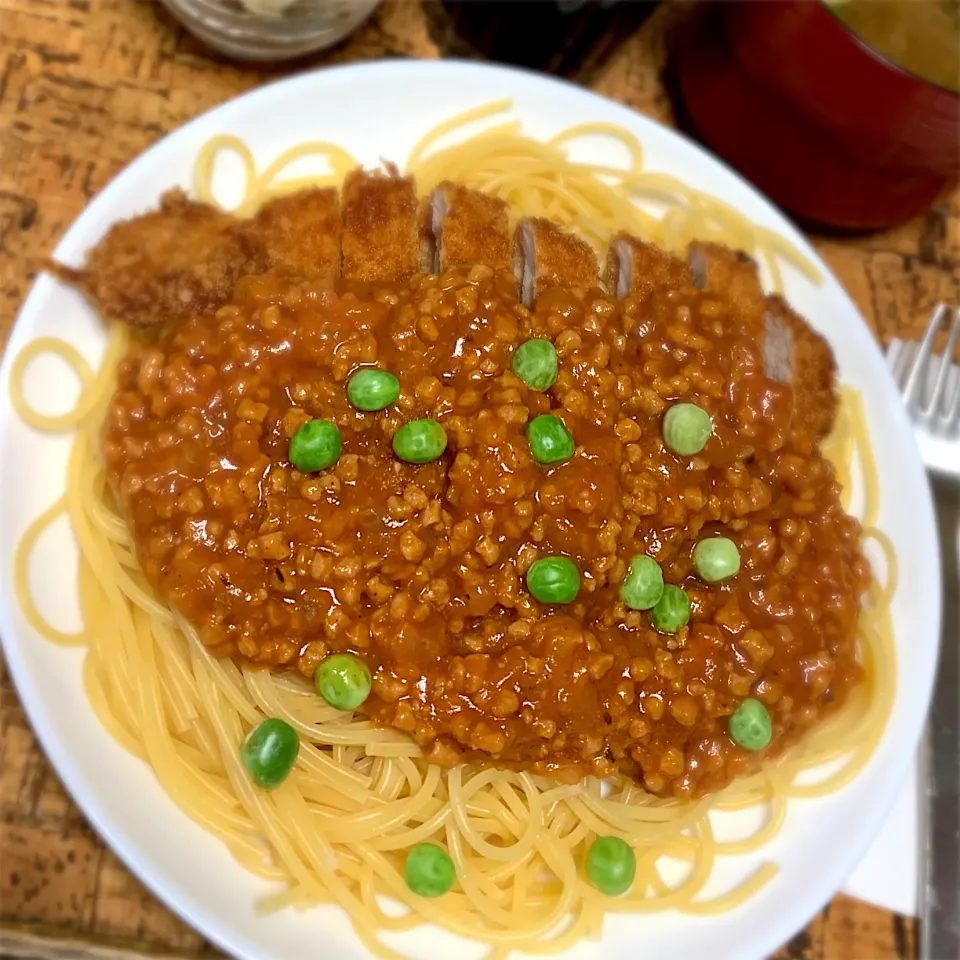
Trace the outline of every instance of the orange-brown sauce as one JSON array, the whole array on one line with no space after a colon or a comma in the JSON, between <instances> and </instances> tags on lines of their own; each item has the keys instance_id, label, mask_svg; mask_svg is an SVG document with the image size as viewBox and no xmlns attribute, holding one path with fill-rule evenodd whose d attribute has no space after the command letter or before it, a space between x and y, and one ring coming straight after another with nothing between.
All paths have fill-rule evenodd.
<instances>
[{"instance_id":1,"label":"orange-brown sauce","mask_svg":"<svg viewBox=\"0 0 960 960\"><path fill-rule=\"evenodd\" d=\"M717 789L757 762L727 735L728 716L745 696L758 696L774 716L774 753L844 700L862 674L854 653L858 605L870 573L859 549L859 524L841 510L834 474L794 409L792 390L764 377L757 339L726 303L687 289L664 291L642 304L556 290L541 297L533 314L516 302L514 276L476 268L395 286L317 287L270 275L240 280L231 305L134 344L122 364L103 439L107 468L132 527L144 573L157 592L187 617L213 652L273 667L299 668L308 678L328 651L351 651L366 659L375 678L365 709L377 721L410 733L436 763L485 759L566 779L621 770L658 794L685 797ZM653 631L647 614L626 610L617 593L630 558L643 551L660 561L667 582L684 586L694 603L690 624L673 637ZM341 429L344 450L335 468L303 476L286 459L291 434L313 416L334 419ZM715 433L701 455L678 459L661 442L661 414L677 399L697 402L714 417ZM582 593L567 607L540 606L527 592L523 575L534 558L566 554L581 568ZM560 357L560 377L548 394L533 393L510 373L511 350L531 335L553 339ZM390 436L405 421L426 415L444 423L450 443L441 461L420 466L399 463ZM707 586L693 574L691 552L699 536L721 529L740 546L742 571L726 585ZM525 434L526 421L549 410L562 416L578 445L572 461L548 470L532 460ZM346 401L346 379L364 364L377 364L400 377L402 398L386 412L360 413Z\"/></svg>"}]
</instances>

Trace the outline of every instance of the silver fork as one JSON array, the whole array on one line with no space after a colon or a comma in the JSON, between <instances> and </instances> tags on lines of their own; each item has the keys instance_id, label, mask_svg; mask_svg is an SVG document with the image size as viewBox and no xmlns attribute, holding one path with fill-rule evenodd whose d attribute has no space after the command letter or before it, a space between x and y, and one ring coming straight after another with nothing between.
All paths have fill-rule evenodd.
<instances>
[{"instance_id":1,"label":"silver fork","mask_svg":"<svg viewBox=\"0 0 960 960\"><path fill-rule=\"evenodd\" d=\"M909 415L916 425L934 436L949 439L960 437L960 382L954 385L950 382L958 377L950 372L954 369L953 359L960 336L960 308L952 310L944 303L939 303L933 312L920 344L904 343L892 361L892 371L901 389L901 393ZM946 322L951 322L946 345L941 357L935 357L933 351L936 337Z\"/></svg>"},{"instance_id":2,"label":"silver fork","mask_svg":"<svg viewBox=\"0 0 960 960\"><path fill-rule=\"evenodd\" d=\"M960 334L960 308L952 310L942 303L935 308L920 344L899 343L898 350L888 351L888 358L909 414L917 428L917 437L925 463L932 471L932 489L936 499L942 563L944 608L937 679L920 754L921 795L921 860L919 902L920 921L919 960L953 960L960 957L960 711L957 704L960 693L960 610L957 531L960 526L960 485L947 476L960 473L960 372L952 361ZM935 338L946 322L951 322L946 345L941 358L932 357Z\"/></svg>"}]
</instances>

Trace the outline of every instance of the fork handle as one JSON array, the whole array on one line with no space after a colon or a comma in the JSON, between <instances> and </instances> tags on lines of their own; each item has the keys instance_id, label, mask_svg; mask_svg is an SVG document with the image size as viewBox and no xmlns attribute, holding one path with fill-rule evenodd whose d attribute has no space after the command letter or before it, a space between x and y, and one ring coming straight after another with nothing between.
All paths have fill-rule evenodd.
<instances>
[{"instance_id":1,"label":"fork handle","mask_svg":"<svg viewBox=\"0 0 960 960\"><path fill-rule=\"evenodd\" d=\"M958 527L960 523L960 488L950 479L933 484L936 497L942 561L944 606L937 680L921 753L921 781L925 786L920 903L919 960L957 960L960 956L960 575L958 571Z\"/></svg>"}]
</instances>

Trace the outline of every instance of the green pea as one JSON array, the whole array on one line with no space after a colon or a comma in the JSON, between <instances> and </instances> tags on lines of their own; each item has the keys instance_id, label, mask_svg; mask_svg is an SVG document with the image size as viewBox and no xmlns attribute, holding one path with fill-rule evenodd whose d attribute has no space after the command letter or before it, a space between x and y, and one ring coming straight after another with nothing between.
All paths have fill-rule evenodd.
<instances>
[{"instance_id":1,"label":"green pea","mask_svg":"<svg viewBox=\"0 0 960 960\"><path fill-rule=\"evenodd\" d=\"M411 848L407 854L404 866L404 879L411 891L421 897L434 898L441 896L450 890L456 878L454 863L449 855L440 847L431 843L420 843Z\"/></svg>"},{"instance_id":2,"label":"green pea","mask_svg":"<svg viewBox=\"0 0 960 960\"><path fill-rule=\"evenodd\" d=\"M363 411L380 411L398 400L400 390L399 380L392 374L381 369L367 368L359 371L351 376L347 386L347 396L352 405Z\"/></svg>"},{"instance_id":3,"label":"green pea","mask_svg":"<svg viewBox=\"0 0 960 960\"><path fill-rule=\"evenodd\" d=\"M632 610L646 610L654 607L661 598L664 591L663 575L659 565L652 557L645 555L637 555L632 560L620 590L620 599Z\"/></svg>"},{"instance_id":4,"label":"green pea","mask_svg":"<svg viewBox=\"0 0 960 960\"><path fill-rule=\"evenodd\" d=\"M567 557L559 556L549 556L537 560L531 565L526 574L527 587L536 600L542 603L569 603L576 599L580 588L580 575L576 564Z\"/></svg>"},{"instance_id":5,"label":"green pea","mask_svg":"<svg viewBox=\"0 0 960 960\"><path fill-rule=\"evenodd\" d=\"M651 610L651 620L658 631L665 633L675 633L687 624L690 616L691 604L689 597L683 589L674 585L665 585L661 596Z\"/></svg>"},{"instance_id":6,"label":"green pea","mask_svg":"<svg viewBox=\"0 0 960 960\"><path fill-rule=\"evenodd\" d=\"M749 697L743 701L732 715L729 722L729 734L738 745L752 751L758 751L767 747L772 738L772 719L766 707L758 700Z\"/></svg>"},{"instance_id":7,"label":"green pea","mask_svg":"<svg viewBox=\"0 0 960 960\"><path fill-rule=\"evenodd\" d=\"M570 459L575 451L574 439L558 416L545 414L535 418L528 426L528 439L533 456L540 463L548 465L560 464Z\"/></svg>"},{"instance_id":8,"label":"green pea","mask_svg":"<svg viewBox=\"0 0 960 960\"><path fill-rule=\"evenodd\" d=\"M540 392L548 390L556 380L558 369L557 354L552 342L542 339L531 339L520 345L512 356L512 369L514 374L533 390Z\"/></svg>"},{"instance_id":9,"label":"green pea","mask_svg":"<svg viewBox=\"0 0 960 960\"><path fill-rule=\"evenodd\" d=\"M241 756L244 764L254 781L259 787L269 790L278 786L286 779L293 767L299 752L300 742L294 728L281 719L270 718L263 721L249 732L242 745Z\"/></svg>"},{"instance_id":10,"label":"green pea","mask_svg":"<svg viewBox=\"0 0 960 960\"><path fill-rule=\"evenodd\" d=\"M720 582L736 575L740 568L740 557L738 549L733 541L724 537L715 537L699 541L694 550L693 557L695 568L702 579L709 583Z\"/></svg>"},{"instance_id":11,"label":"green pea","mask_svg":"<svg viewBox=\"0 0 960 960\"><path fill-rule=\"evenodd\" d=\"M355 655L347 653L337 653L326 657L317 667L315 673L315 686L321 697L331 706L337 709L346 711L355 709L365 702L371 691L371 674L365 662Z\"/></svg>"},{"instance_id":12,"label":"green pea","mask_svg":"<svg viewBox=\"0 0 960 960\"><path fill-rule=\"evenodd\" d=\"M289 461L299 470L306 473L321 471L333 465L339 458L342 447L341 436L337 425L328 420L314 419L302 425L296 432L290 442L289 451Z\"/></svg>"},{"instance_id":13,"label":"green pea","mask_svg":"<svg viewBox=\"0 0 960 960\"><path fill-rule=\"evenodd\" d=\"M664 416L662 428L664 442L671 451L681 456L691 456L700 452L706 444L713 430L713 424L710 415L693 403L681 403L671 406Z\"/></svg>"},{"instance_id":14,"label":"green pea","mask_svg":"<svg viewBox=\"0 0 960 960\"><path fill-rule=\"evenodd\" d=\"M431 419L422 419L409 422L397 430L393 438L393 449L397 456L406 462L419 464L434 461L442 455L447 446L447 436L443 426Z\"/></svg>"},{"instance_id":15,"label":"green pea","mask_svg":"<svg viewBox=\"0 0 960 960\"><path fill-rule=\"evenodd\" d=\"M613 836L604 836L596 839L588 849L586 860L586 873L590 884L603 893L610 896L618 896L628 891L634 882L636 871L636 857L632 848L621 838Z\"/></svg>"}]
</instances>

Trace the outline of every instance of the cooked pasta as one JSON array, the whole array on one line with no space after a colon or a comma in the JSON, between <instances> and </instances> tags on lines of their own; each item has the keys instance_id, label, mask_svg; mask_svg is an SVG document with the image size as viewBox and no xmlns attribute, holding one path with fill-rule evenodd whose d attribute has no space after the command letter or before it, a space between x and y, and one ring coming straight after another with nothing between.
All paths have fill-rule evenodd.
<instances>
[{"instance_id":1,"label":"cooked pasta","mask_svg":"<svg viewBox=\"0 0 960 960\"><path fill-rule=\"evenodd\" d=\"M873 582L859 618L859 652L866 678L844 706L762 770L703 800L684 802L655 798L633 780L588 778L574 785L504 769L458 766L447 772L425 762L412 739L328 707L297 675L260 670L211 656L189 625L154 595L139 567L130 532L107 483L100 447L103 420L129 336L128 327L113 324L101 368L95 373L65 340L38 339L24 350L12 369L13 406L24 421L40 431L75 431L64 495L29 526L17 549L15 589L31 627L54 643L87 645L83 679L91 704L106 727L129 751L150 764L162 785L190 817L223 841L245 869L286 886L263 909L300 908L331 901L346 910L360 939L376 956L397 956L378 936L430 923L490 945L490 957L504 957L513 950L546 955L601 932L604 913L672 910L701 915L733 909L770 881L778 866L766 861L740 886L708 899L701 895L718 857L758 854L781 827L792 797L824 796L857 776L882 735L894 694L895 663L889 606L896 589L896 558L888 538L876 528L880 494L861 399L854 389L843 388L840 417L825 449L848 495L853 485L852 464L862 473L863 535L877 543L885 559L885 583ZM452 118L424 136L406 163L423 192L448 179L505 199L513 216L544 216L570 229L600 250L621 230L676 250L695 238L719 241L761 260L778 289L783 261L816 283L817 269L773 231L756 226L731 207L667 175L645 171L643 145L628 131L605 123L574 127L542 143L523 134L519 121L498 122L511 104L501 100ZM250 148L235 136L220 136L205 144L195 164L195 194L214 203L215 165L221 150L239 155L246 183L236 214L251 215L270 197L315 184L339 185L356 161L335 143L305 143L283 153L260 173ZM80 547L81 632L65 634L49 625L29 592L28 563L37 539L66 512ZM254 787L243 765L238 745L263 717L280 717L298 732L302 746L292 775L269 794ZM47 417L30 408L23 394L23 372L37 353L55 351L77 372L83 394L71 412ZM580 864L591 841L602 834L623 838L637 854L637 878L627 895L610 899L584 881ZM442 846L454 861L458 885L439 902L414 896L403 879L403 854L428 839ZM711 812L765 806L767 817L755 834L732 842L715 837ZM570 154L579 139L614 139L628 157L625 167L578 163ZM326 174L284 179L284 170L305 156L324 160ZM678 883L664 867L666 857L690 866ZM384 895L403 904L403 912L383 908ZM831 763L827 776L810 776ZM666 210L656 216L645 201Z\"/></svg>"}]
</instances>

